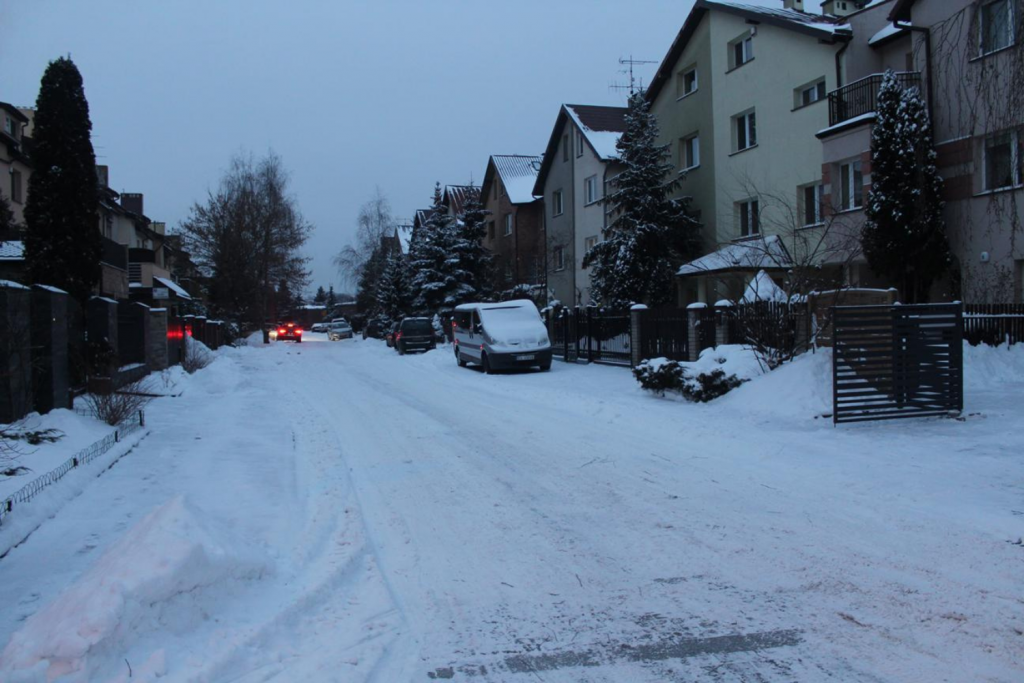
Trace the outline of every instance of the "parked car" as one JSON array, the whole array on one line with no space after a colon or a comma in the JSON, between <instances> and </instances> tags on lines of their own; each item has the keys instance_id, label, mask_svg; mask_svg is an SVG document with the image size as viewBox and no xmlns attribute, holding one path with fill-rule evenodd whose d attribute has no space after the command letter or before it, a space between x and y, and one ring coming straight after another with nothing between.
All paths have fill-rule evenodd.
<instances>
[{"instance_id":1,"label":"parked car","mask_svg":"<svg viewBox=\"0 0 1024 683\"><path fill-rule=\"evenodd\" d=\"M364 340L368 338L374 338L378 339L381 338L381 329L379 323L375 321L371 321L366 323L362 330L362 337Z\"/></svg>"},{"instance_id":2,"label":"parked car","mask_svg":"<svg viewBox=\"0 0 1024 683\"><path fill-rule=\"evenodd\" d=\"M426 351L436 348L436 344L433 327L430 319L423 317L405 318L398 324L394 337L393 345L401 356L409 351L418 350Z\"/></svg>"},{"instance_id":3,"label":"parked car","mask_svg":"<svg viewBox=\"0 0 1024 683\"><path fill-rule=\"evenodd\" d=\"M313 324L310 329L311 332L317 332L322 333L328 331L328 323L323 322L319 322Z\"/></svg>"},{"instance_id":4,"label":"parked car","mask_svg":"<svg viewBox=\"0 0 1024 683\"><path fill-rule=\"evenodd\" d=\"M290 340L301 344L303 330L294 322L289 322L278 325L276 339L278 341L285 341Z\"/></svg>"},{"instance_id":5,"label":"parked car","mask_svg":"<svg viewBox=\"0 0 1024 683\"><path fill-rule=\"evenodd\" d=\"M395 336L398 331L400 323L393 323L388 329L385 335L386 346L394 348Z\"/></svg>"},{"instance_id":6,"label":"parked car","mask_svg":"<svg viewBox=\"0 0 1024 683\"><path fill-rule=\"evenodd\" d=\"M539 367L543 372L551 368L552 352L546 328L534 303L528 299L494 303L470 303L456 307L453 318L453 328L455 341L454 354L459 365L464 366L470 362L479 364L487 374L495 370L530 367Z\"/></svg>"},{"instance_id":7,"label":"parked car","mask_svg":"<svg viewBox=\"0 0 1024 683\"><path fill-rule=\"evenodd\" d=\"M342 321L340 322L334 322L330 323L327 330L328 338L331 341L336 341L342 339L351 339L353 336L353 332L352 327L346 322Z\"/></svg>"}]
</instances>

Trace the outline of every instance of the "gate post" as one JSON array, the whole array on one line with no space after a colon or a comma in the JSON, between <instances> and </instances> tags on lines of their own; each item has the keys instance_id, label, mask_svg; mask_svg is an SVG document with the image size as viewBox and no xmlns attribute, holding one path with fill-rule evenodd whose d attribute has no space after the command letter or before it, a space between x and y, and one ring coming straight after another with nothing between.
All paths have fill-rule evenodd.
<instances>
[{"instance_id":1,"label":"gate post","mask_svg":"<svg viewBox=\"0 0 1024 683\"><path fill-rule=\"evenodd\" d=\"M729 332L729 327L730 317L733 313L733 305L731 301L724 300L717 303L715 309L715 347L732 343Z\"/></svg>"},{"instance_id":2,"label":"gate post","mask_svg":"<svg viewBox=\"0 0 1024 683\"><path fill-rule=\"evenodd\" d=\"M687 308L688 360L691 362L698 360L701 351L699 329L701 314L708 304L697 302L690 304Z\"/></svg>"},{"instance_id":3,"label":"gate post","mask_svg":"<svg viewBox=\"0 0 1024 683\"><path fill-rule=\"evenodd\" d=\"M637 367L642 360L643 332L643 323L648 307L643 304L634 304L630 309L630 359L631 367Z\"/></svg>"},{"instance_id":4,"label":"gate post","mask_svg":"<svg viewBox=\"0 0 1024 683\"><path fill-rule=\"evenodd\" d=\"M593 358L592 350L593 340L593 329L592 308L588 306L586 309L586 327L587 349L587 363L592 362Z\"/></svg>"}]
</instances>

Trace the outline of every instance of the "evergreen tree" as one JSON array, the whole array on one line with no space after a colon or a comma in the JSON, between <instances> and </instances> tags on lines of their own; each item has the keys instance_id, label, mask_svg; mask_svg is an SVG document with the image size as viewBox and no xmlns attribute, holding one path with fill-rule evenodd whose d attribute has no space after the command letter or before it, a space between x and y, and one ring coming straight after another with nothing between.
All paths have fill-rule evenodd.
<instances>
[{"instance_id":1,"label":"evergreen tree","mask_svg":"<svg viewBox=\"0 0 1024 683\"><path fill-rule=\"evenodd\" d=\"M326 300L326 304L330 309L337 305L337 300L336 295L334 291L333 285L330 285L327 293Z\"/></svg>"},{"instance_id":2,"label":"evergreen tree","mask_svg":"<svg viewBox=\"0 0 1024 683\"><path fill-rule=\"evenodd\" d=\"M313 301L314 304L323 305L327 304L327 294L323 287L319 286L314 296Z\"/></svg>"},{"instance_id":3,"label":"evergreen tree","mask_svg":"<svg viewBox=\"0 0 1024 683\"><path fill-rule=\"evenodd\" d=\"M451 309L470 295L468 283L472 276L465 270L457 250L458 238L455 222L447 213L442 201L440 183L435 186L433 205L430 216L419 230L414 231L410 245L409 261L412 272L412 289L416 291L415 308L421 313L430 315Z\"/></svg>"},{"instance_id":4,"label":"evergreen tree","mask_svg":"<svg viewBox=\"0 0 1024 683\"><path fill-rule=\"evenodd\" d=\"M463 299L455 304L471 301L485 301L493 299L493 258L487 249L482 245L486 232L486 221L491 212L484 209L479 191L471 185L456 225L456 241L454 253L458 255L460 266L467 276L460 295Z\"/></svg>"},{"instance_id":5,"label":"evergreen tree","mask_svg":"<svg viewBox=\"0 0 1024 683\"><path fill-rule=\"evenodd\" d=\"M377 288L377 319L381 325L385 327L403 318L410 310L412 301L406 257L398 253L391 253L378 281Z\"/></svg>"},{"instance_id":6,"label":"evergreen tree","mask_svg":"<svg viewBox=\"0 0 1024 683\"><path fill-rule=\"evenodd\" d=\"M16 224L13 211L7 199L0 194L0 244L5 239L14 239L18 231L18 225Z\"/></svg>"},{"instance_id":7,"label":"evergreen tree","mask_svg":"<svg viewBox=\"0 0 1024 683\"><path fill-rule=\"evenodd\" d=\"M667 162L669 145L656 145L658 133L657 123L642 92L638 91L631 95L626 116L626 130L620 137L616 145L624 170L611 182L612 192L604 201L611 206L614 219L604 231L605 239L584 255L583 266L592 268L591 277L595 299L602 305L618 307L637 302L657 304L671 300L676 266L694 253L699 225L687 213L689 199L671 200L667 197L678 185L673 166Z\"/></svg>"},{"instance_id":8,"label":"evergreen tree","mask_svg":"<svg viewBox=\"0 0 1024 683\"><path fill-rule=\"evenodd\" d=\"M91 123L81 75L72 60L62 57L50 63L43 75L36 103L32 153L35 170L31 176L25 214L26 227L25 254L29 280L34 283L44 283L62 288L84 305L101 276L102 241L98 226L98 184L91 135Z\"/></svg>"},{"instance_id":9,"label":"evergreen tree","mask_svg":"<svg viewBox=\"0 0 1024 683\"><path fill-rule=\"evenodd\" d=\"M936 156L931 139L931 125L924 102L917 88L903 89L891 70L886 72L878 93L875 125L872 131L872 183L865 212L867 219L862 235L862 247L869 265L876 274L890 278L898 287L905 303L927 302L932 283L943 275L950 265L950 253L942 215L941 182L935 164Z\"/></svg>"}]
</instances>

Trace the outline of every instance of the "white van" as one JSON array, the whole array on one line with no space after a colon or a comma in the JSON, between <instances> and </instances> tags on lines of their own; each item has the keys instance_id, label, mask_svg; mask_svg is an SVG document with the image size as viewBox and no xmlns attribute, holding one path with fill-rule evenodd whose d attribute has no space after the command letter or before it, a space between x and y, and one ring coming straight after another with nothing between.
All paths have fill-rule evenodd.
<instances>
[{"instance_id":1,"label":"white van","mask_svg":"<svg viewBox=\"0 0 1024 683\"><path fill-rule=\"evenodd\" d=\"M458 365L465 366L469 361L481 365L486 374L494 370L529 367L539 367L543 372L551 368L552 352L546 328L534 303L528 299L493 303L470 303L456 307L453 317L454 351Z\"/></svg>"}]
</instances>

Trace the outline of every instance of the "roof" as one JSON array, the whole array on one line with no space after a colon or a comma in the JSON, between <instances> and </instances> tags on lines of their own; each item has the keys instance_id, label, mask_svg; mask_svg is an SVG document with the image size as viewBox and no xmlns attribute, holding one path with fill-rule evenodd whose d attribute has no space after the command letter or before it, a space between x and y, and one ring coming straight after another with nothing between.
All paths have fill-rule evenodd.
<instances>
[{"instance_id":1,"label":"roof","mask_svg":"<svg viewBox=\"0 0 1024 683\"><path fill-rule=\"evenodd\" d=\"M793 266L792 260L779 235L772 235L767 237L728 244L713 252L681 266L677 274L681 276L696 275L734 270L787 269Z\"/></svg>"},{"instance_id":2,"label":"roof","mask_svg":"<svg viewBox=\"0 0 1024 683\"><path fill-rule=\"evenodd\" d=\"M560 109L543 157L542 163L532 194L539 196L543 195L543 185L551 165L554 161L562 130L567 120L571 120L580 131L596 156L603 161L618 159L617 141L626 128L625 116L629 108L609 106L563 104Z\"/></svg>"},{"instance_id":3,"label":"roof","mask_svg":"<svg viewBox=\"0 0 1024 683\"><path fill-rule=\"evenodd\" d=\"M0 108L24 124L29 122L29 118L16 107L6 102L0 102Z\"/></svg>"},{"instance_id":4,"label":"roof","mask_svg":"<svg viewBox=\"0 0 1024 683\"><path fill-rule=\"evenodd\" d=\"M543 157L531 155L491 155L481 188L482 193L488 192L495 173L500 177L506 193L513 204L524 204L531 203L536 200L533 191L541 166Z\"/></svg>"},{"instance_id":5,"label":"roof","mask_svg":"<svg viewBox=\"0 0 1024 683\"><path fill-rule=\"evenodd\" d=\"M8 241L0 241L0 261L15 261L24 260L24 242L19 240L10 240Z\"/></svg>"},{"instance_id":6,"label":"roof","mask_svg":"<svg viewBox=\"0 0 1024 683\"><path fill-rule=\"evenodd\" d=\"M154 276L153 279L169 289L175 292L175 294L181 298L190 300L192 298L187 291L182 288L176 283L165 278Z\"/></svg>"},{"instance_id":7,"label":"roof","mask_svg":"<svg viewBox=\"0 0 1024 683\"><path fill-rule=\"evenodd\" d=\"M414 217L413 228L424 225L430 218L433 212L433 208L429 208L427 209L421 209L416 211Z\"/></svg>"},{"instance_id":8,"label":"roof","mask_svg":"<svg viewBox=\"0 0 1024 683\"><path fill-rule=\"evenodd\" d=\"M868 45L872 47L878 47L904 35L909 34L910 28L906 26L896 26L892 24L888 24L872 36L868 41Z\"/></svg>"},{"instance_id":9,"label":"roof","mask_svg":"<svg viewBox=\"0 0 1024 683\"><path fill-rule=\"evenodd\" d=\"M454 215L459 215L462 211L463 207L468 200L472 197L479 199L480 195L480 188L473 185L446 185L442 200L444 205L449 207Z\"/></svg>"},{"instance_id":10,"label":"roof","mask_svg":"<svg viewBox=\"0 0 1024 683\"><path fill-rule=\"evenodd\" d=\"M829 42L848 40L851 34L850 27L839 19L825 15L789 10L780 7L782 0L697 0L659 67L646 92L647 100L653 102L661 90L671 80L674 66L706 13L711 10L718 10L744 17L752 21L787 29Z\"/></svg>"}]
</instances>

